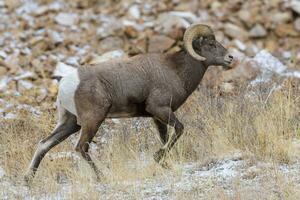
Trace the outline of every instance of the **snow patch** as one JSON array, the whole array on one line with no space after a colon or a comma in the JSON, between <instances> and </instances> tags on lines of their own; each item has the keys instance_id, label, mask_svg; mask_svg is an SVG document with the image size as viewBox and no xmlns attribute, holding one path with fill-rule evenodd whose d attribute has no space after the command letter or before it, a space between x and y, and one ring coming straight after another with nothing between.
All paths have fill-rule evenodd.
<instances>
[{"instance_id":1,"label":"snow patch","mask_svg":"<svg viewBox=\"0 0 300 200\"><path fill-rule=\"evenodd\" d=\"M54 160L57 159L70 158L77 161L81 158L75 153L73 152L59 152L57 153L50 153L46 155L49 157L49 158Z\"/></svg>"},{"instance_id":2,"label":"snow patch","mask_svg":"<svg viewBox=\"0 0 300 200\"><path fill-rule=\"evenodd\" d=\"M286 71L285 76L290 77L300 78L300 71L290 71L292 72L287 72Z\"/></svg>"},{"instance_id":3,"label":"snow patch","mask_svg":"<svg viewBox=\"0 0 300 200\"><path fill-rule=\"evenodd\" d=\"M260 68L265 70L266 71L271 71L279 74L286 70L286 66L281 63L277 58L271 55L268 51L264 50L262 50L254 57L254 61L258 62L260 64Z\"/></svg>"},{"instance_id":4,"label":"snow patch","mask_svg":"<svg viewBox=\"0 0 300 200\"><path fill-rule=\"evenodd\" d=\"M3 119L16 119L17 117L17 115L13 113L6 113L8 114L4 114Z\"/></svg>"},{"instance_id":5,"label":"snow patch","mask_svg":"<svg viewBox=\"0 0 300 200\"><path fill-rule=\"evenodd\" d=\"M210 167L205 167L195 172L196 176L203 177L203 178L212 177L214 176L215 177L218 179L230 179L238 175L238 168L242 166L244 163L244 161L242 160L227 160L219 162L218 162L214 164L213 165L210 169Z\"/></svg>"},{"instance_id":6,"label":"snow patch","mask_svg":"<svg viewBox=\"0 0 300 200\"><path fill-rule=\"evenodd\" d=\"M249 83L253 86L263 83L269 82L274 74L278 75L282 77L289 77L300 78L300 71L296 71L288 70L286 66L278 59L271 54L266 50L261 50L253 59L249 59L249 61L253 61L257 64L253 67L257 67L261 70L261 74L255 79Z\"/></svg>"},{"instance_id":7,"label":"snow patch","mask_svg":"<svg viewBox=\"0 0 300 200\"><path fill-rule=\"evenodd\" d=\"M271 55L268 51L264 50L263 50L256 54L256 55L252 60L256 62L257 64L257 68L258 66L261 71L261 74L254 80L251 83L251 85L256 85L260 83L264 83L270 81L273 74L281 74L286 70L286 66L281 63L278 59Z\"/></svg>"},{"instance_id":8,"label":"snow patch","mask_svg":"<svg viewBox=\"0 0 300 200\"><path fill-rule=\"evenodd\" d=\"M19 106L18 104L16 108L19 109L24 109L30 112L36 116L36 117L42 114L41 111L34 107L30 105L26 104L20 104Z\"/></svg>"},{"instance_id":9,"label":"snow patch","mask_svg":"<svg viewBox=\"0 0 300 200\"><path fill-rule=\"evenodd\" d=\"M0 166L0 179L4 177L5 176L5 172L3 168Z\"/></svg>"},{"instance_id":10,"label":"snow patch","mask_svg":"<svg viewBox=\"0 0 300 200\"><path fill-rule=\"evenodd\" d=\"M3 119L15 119L17 118L17 114L15 113L14 109L19 109L17 110L23 109L28 111L33 114L34 117L37 117L41 115L42 114L40 110L37 108L27 104L17 104L19 105L9 103L1 99L0 100L0 117L3 117ZM11 111L12 110L14 111Z\"/></svg>"}]
</instances>

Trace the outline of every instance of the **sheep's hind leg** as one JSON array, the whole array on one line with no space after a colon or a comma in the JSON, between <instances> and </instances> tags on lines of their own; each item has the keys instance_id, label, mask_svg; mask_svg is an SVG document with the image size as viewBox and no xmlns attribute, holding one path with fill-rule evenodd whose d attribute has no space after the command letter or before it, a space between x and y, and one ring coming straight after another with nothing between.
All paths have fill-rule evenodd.
<instances>
[{"instance_id":1,"label":"sheep's hind leg","mask_svg":"<svg viewBox=\"0 0 300 200\"><path fill-rule=\"evenodd\" d=\"M102 174L95 164L88 152L90 143L91 143L93 138L96 134L101 124L104 120L106 116L107 110L108 109L104 109L103 112L94 114L95 115L90 115L88 119L83 119L82 122L82 127L79 140L78 141L76 145L75 150L81 154L83 158L87 161L90 166L94 171L96 175L98 181L100 181Z\"/></svg>"},{"instance_id":2,"label":"sheep's hind leg","mask_svg":"<svg viewBox=\"0 0 300 200\"><path fill-rule=\"evenodd\" d=\"M164 167L164 162L163 162L166 155L172 148L178 139L182 134L184 129L183 125L176 117L171 108L167 106L163 107L151 106L147 106L147 111L151 113L155 118L159 120L165 124L167 124L175 128L175 134L172 135L164 145L164 146L157 151L154 155L154 160L159 163Z\"/></svg>"},{"instance_id":3,"label":"sheep's hind leg","mask_svg":"<svg viewBox=\"0 0 300 200\"><path fill-rule=\"evenodd\" d=\"M59 108L59 119L58 123L56 127L53 131L51 135L44 139L39 142L37 149L33 157L28 170L24 178L25 182L28 184L31 182L37 170L40 163L47 152L52 148L67 138L74 133L80 130L80 126L78 125L77 124L76 116L70 113L66 110L62 108Z\"/></svg>"},{"instance_id":4,"label":"sheep's hind leg","mask_svg":"<svg viewBox=\"0 0 300 200\"><path fill-rule=\"evenodd\" d=\"M87 161L90 166L94 171L96 175L98 181L99 181L102 174L101 173L90 156L88 152L90 143L91 143L93 138L97 132L98 129L100 125L98 126L89 126L83 125L82 129L81 130L80 137L76 145L75 150L81 154L83 158Z\"/></svg>"}]
</instances>

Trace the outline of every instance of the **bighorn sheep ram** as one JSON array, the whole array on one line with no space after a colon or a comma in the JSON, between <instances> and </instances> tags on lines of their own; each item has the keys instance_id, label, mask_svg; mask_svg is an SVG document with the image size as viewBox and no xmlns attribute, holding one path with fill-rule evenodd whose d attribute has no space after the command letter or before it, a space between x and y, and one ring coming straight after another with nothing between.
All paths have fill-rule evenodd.
<instances>
[{"instance_id":1,"label":"bighorn sheep ram","mask_svg":"<svg viewBox=\"0 0 300 200\"><path fill-rule=\"evenodd\" d=\"M174 113L186 100L197 87L201 80L205 72L210 65L220 65L227 69L231 63L233 58L221 44L215 40L214 32L208 25L194 24L185 31L183 40L185 48L182 51L171 54L154 53L135 56L128 59L120 59L106 62L96 65L79 67L74 74L65 75L60 82L57 101L59 118L58 123L52 134L46 138L40 141L32 160L28 171L25 177L26 182L32 179L42 159L49 150L76 132L81 130L79 139L75 148L96 172L97 178L99 178L99 171L88 153L89 145L101 124L105 118L140 117L152 117L157 127L163 145L154 155L154 160L160 164L166 154L174 145L183 132L184 126L177 118ZM167 131L167 124L175 128L175 133L169 137Z\"/></svg>"}]
</instances>

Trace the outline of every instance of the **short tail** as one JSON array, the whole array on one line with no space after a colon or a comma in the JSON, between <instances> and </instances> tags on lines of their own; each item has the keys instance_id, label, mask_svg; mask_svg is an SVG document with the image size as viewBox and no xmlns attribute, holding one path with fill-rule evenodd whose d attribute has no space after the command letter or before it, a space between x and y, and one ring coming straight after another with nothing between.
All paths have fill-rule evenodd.
<instances>
[{"instance_id":1,"label":"short tail","mask_svg":"<svg viewBox=\"0 0 300 200\"><path fill-rule=\"evenodd\" d=\"M52 76L51 77L51 78L58 81L59 83L60 81L63 77L61 76L54 75Z\"/></svg>"}]
</instances>

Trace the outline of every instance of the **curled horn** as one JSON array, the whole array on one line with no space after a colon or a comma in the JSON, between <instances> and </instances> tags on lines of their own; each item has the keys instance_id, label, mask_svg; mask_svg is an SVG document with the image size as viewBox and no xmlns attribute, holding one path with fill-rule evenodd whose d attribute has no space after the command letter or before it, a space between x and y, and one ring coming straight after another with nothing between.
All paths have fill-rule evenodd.
<instances>
[{"instance_id":1,"label":"curled horn","mask_svg":"<svg viewBox=\"0 0 300 200\"><path fill-rule=\"evenodd\" d=\"M193 48L192 43L194 39L201 37L213 36L214 38L214 34L213 31L209 26L201 24L194 24L187 28L187 29L184 34L183 40L185 49L186 49L189 54L196 59L200 61L203 61L207 58L200 56L202 55L197 54Z\"/></svg>"}]
</instances>

